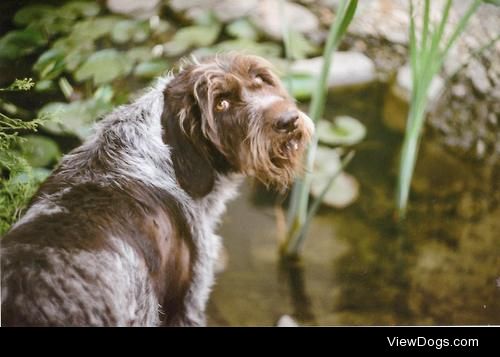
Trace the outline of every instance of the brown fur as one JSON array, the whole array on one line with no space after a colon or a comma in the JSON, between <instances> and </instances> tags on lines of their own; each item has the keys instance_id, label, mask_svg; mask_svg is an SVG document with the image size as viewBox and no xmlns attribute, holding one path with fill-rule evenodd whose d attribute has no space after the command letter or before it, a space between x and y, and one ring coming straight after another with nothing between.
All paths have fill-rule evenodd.
<instances>
[{"instance_id":1,"label":"brown fur","mask_svg":"<svg viewBox=\"0 0 500 357\"><path fill-rule=\"evenodd\" d=\"M255 177L266 184L282 188L290 184L297 170L312 130L266 62L256 57L231 55L189 65L178 73L160 92L152 92L153 101L139 101L116 111L103 120L94 138L69 154L41 187L31 202L28 217L12 228L2 240L2 325L9 325L183 325L202 325L204 307L212 281L218 238L213 231L226 202L234 191L221 185L232 185L236 173ZM276 127L286 113L298 113L286 130ZM156 112L151 112L150 103L156 103ZM160 118L161 94L164 104Z\"/></svg>"}]
</instances>

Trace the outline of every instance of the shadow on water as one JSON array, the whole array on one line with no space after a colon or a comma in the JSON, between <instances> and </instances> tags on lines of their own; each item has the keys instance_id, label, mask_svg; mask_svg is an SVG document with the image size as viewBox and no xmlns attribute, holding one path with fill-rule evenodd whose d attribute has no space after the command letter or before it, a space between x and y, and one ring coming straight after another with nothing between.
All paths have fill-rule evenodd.
<instances>
[{"instance_id":1,"label":"shadow on water","mask_svg":"<svg viewBox=\"0 0 500 357\"><path fill-rule=\"evenodd\" d=\"M426 133L412 186L411 204L407 221L397 226L393 218L393 196L401 135L390 131L382 123L384 87L375 86L360 92L337 94L332 98L327 117L344 114L353 116L364 122L368 130L368 137L357 149L357 155L346 170L360 181L360 196L354 204L343 210L322 208L312 224L301 262L280 262L277 254L276 196L253 184L243 185L241 196L230 205L220 231L229 256L228 268L219 275L208 309L209 325L274 325L281 315L288 314L304 325L373 325L500 324L500 186L500 171L498 166L469 162L445 151L430 134Z\"/></svg>"}]
</instances>

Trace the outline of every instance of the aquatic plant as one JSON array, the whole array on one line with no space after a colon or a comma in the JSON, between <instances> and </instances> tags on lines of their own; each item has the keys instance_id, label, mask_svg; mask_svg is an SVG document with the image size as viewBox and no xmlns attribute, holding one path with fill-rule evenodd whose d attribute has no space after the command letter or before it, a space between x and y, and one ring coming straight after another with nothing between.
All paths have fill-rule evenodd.
<instances>
[{"instance_id":1,"label":"aquatic plant","mask_svg":"<svg viewBox=\"0 0 500 357\"><path fill-rule=\"evenodd\" d=\"M328 190L328 186L332 184L338 173L334 174L328 184L324 189L321 195L316 198L316 201L309 211L309 198L313 167L316 150L318 143L317 134L313 139L307 151L305 162L305 173L302 179L297 179L292 190L288 215L288 219L287 236L281 248L283 255L288 256L297 256L303 244L310 222L322 199ZM317 77L309 111L309 116L315 123L322 117L324 109L327 90L327 80L334 51L338 48L339 43L346 31L355 13L358 1L356 0L341 0L338 8L337 15L330 28L323 54L323 62L320 75ZM340 173L342 169L351 159L353 155L348 155L344 159L338 172ZM284 37L289 40L289 35ZM291 44L287 44L288 49Z\"/></svg>"},{"instance_id":2,"label":"aquatic plant","mask_svg":"<svg viewBox=\"0 0 500 357\"><path fill-rule=\"evenodd\" d=\"M474 0L451 32L451 36L445 40L445 30L448 20L452 3L452 0L446 0L443 10L441 19L435 24L431 24L430 17L430 0L424 0L423 7L422 27L420 39L417 39L417 31L415 23L414 2L410 1L410 64L412 76L412 89L409 113L407 119L406 128L399 165L399 171L396 192L396 205L397 215L401 220L406 214L411 182L417 158L428 101L428 93L432 80L441 69L449 50L466 27L471 17L476 11L483 0ZM488 2L498 3L497 0Z\"/></svg>"}]
</instances>

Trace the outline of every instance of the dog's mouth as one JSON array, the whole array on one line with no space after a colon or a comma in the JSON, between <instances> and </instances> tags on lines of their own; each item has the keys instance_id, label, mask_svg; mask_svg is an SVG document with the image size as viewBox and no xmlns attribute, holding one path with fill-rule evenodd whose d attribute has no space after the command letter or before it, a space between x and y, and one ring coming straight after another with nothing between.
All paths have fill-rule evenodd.
<instances>
[{"instance_id":1,"label":"dog's mouth","mask_svg":"<svg viewBox=\"0 0 500 357\"><path fill-rule=\"evenodd\" d=\"M297 130L287 134L285 138L283 138L281 143L279 147L279 154L284 158L288 158L288 157L297 155L303 149L305 145L303 136L300 131Z\"/></svg>"},{"instance_id":2,"label":"dog's mouth","mask_svg":"<svg viewBox=\"0 0 500 357\"><path fill-rule=\"evenodd\" d=\"M286 154L293 153L299 150L300 140L299 140L296 138L291 138L283 144L281 150L283 154Z\"/></svg>"}]
</instances>

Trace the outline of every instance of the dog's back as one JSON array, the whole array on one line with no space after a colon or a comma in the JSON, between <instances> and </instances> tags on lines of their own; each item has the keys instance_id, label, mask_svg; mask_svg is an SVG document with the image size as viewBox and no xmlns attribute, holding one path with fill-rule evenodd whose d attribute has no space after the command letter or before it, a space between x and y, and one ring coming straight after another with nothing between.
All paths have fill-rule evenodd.
<instances>
[{"instance_id":1,"label":"dog's back","mask_svg":"<svg viewBox=\"0 0 500 357\"><path fill-rule=\"evenodd\" d=\"M173 77L162 80L149 92L130 105L119 108L99 122L95 136L63 158L61 165L42 186L25 215L2 240L2 324L7 325L180 325L200 326L205 324L205 308L214 279L214 269L222 241L215 231L227 201L234 196L243 175L253 176L266 184L283 189L288 186L301 166L302 156L314 130L313 122L300 111L266 61L252 56L228 55L190 64Z\"/></svg>"},{"instance_id":2,"label":"dog's back","mask_svg":"<svg viewBox=\"0 0 500 357\"><path fill-rule=\"evenodd\" d=\"M168 156L165 147L155 148L152 131L158 129L140 119L155 117L158 122L161 109L156 107L164 98L153 94L147 104L134 103L117 110L102 121L94 137L65 157L61 164L41 187L24 215L1 240L1 275L2 325L51 325L120 325L158 325L163 315L166 324L181 323L175 320L183 313L183 303L190 277L190 259L192 248L186 233L188 229L177 197L172 196L170 186L176 185L168 174L161 181L161 188L144 181L156 179L154 169L163 165L148 162L149 158L139 151L148 151L160 160L166 160ZM136 179L142 174L141 170L149 170L144 180ZM127 136L128 131L136 132L135 137ZM161 300L168 288L168 299Z\"/></svg>"}]
</instances>

